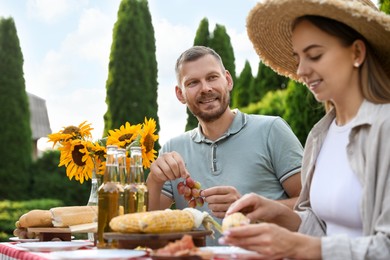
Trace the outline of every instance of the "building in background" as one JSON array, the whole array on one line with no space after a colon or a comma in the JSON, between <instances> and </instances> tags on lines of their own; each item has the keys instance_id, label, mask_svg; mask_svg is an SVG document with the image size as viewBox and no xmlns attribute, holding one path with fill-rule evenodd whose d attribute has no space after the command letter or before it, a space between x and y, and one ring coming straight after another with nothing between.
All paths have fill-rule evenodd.
<instances>
[{"instance_id":1,"label":"building in background","mask_svg":"<svg viewBox=\"0 0 390 260\"><path fill-rule=\"evenodd\" d=\"M32 148L33 146L32 153L32 157L34 161L39 157L38 140L43 137L47 137L47 135L52 133L51 129L45 100L31 93L28 93L30 112L30 123L32 134L32 143L33 141Z\"/></svg>"}]
</instances>

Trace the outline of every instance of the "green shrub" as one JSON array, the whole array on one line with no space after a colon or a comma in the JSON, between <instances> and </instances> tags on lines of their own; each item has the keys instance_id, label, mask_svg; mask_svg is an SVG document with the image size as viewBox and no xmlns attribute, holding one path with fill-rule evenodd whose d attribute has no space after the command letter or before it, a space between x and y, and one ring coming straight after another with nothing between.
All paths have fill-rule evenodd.
<instances>
[{"instance_id":1,"label":"green shrub","mask_svg":"<svg viewBox=\"0 0 390 260\"><path fill-rule=\"evenodd\" d=\"M35 209L41 209L45 210L49 209L53 207L63 206L63 202L59 200L51 199L44 199L40 200L16 201L3 200L5 201L0 201L0 241L8 241L9 237L13 237L13 232L15 228L15 223L20 217L20 216L29 211Z\"/></svg>"},{"instance_id":2,"label":"green shrub","mask_svg":"<svg viewBox=\"0 0 390 260\"><path fill-rule=\"evenodd\" d=\"M32 179L30 186L30 197L36 199L48 198L60 200L64 203L65 206L72 206L76 205L78 206L87 204L91 187L91 181L85 181L82 185L74 179L70 180L66 175L66 167L58 167L60 155L60 153L57 149L52 151L46 151L41 158L34 162L31 172Z\"/></svg>"},{"instance_id":3,"label":"green shrub","mask_svg":"<svg viewBox=\"0 0 390 260\"><path fill-rule=\"evenodd\" d=\"M286 94L287 94L285 90L278 90L274 91L268 91L266 95L258 102L256 103L252 103L248 106L240 110L244 112L250 114L271 115L276 116L280 116L282 117L285 111L286 105Z\"/></svg>"}]
</instances>

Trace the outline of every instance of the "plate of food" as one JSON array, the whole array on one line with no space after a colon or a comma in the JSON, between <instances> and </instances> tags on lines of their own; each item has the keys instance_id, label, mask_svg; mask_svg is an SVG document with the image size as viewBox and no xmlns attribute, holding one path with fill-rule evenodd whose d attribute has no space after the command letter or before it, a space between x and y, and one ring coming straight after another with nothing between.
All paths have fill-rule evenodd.
<instances>
[{"instance_id":1,"label":"plate of food","mask_svg":"<svg viewBox=\"0 0 390 260\"><path fill-rule=\"evenodd\" d=\"M231 246L205 246L207 247L202 247L198 248L200 251L211 252L213 253L214 257L226 258L231 259L263 259L262 255L261 255L256 252L243 249L243 248Z\"/></svg>"},{"instance_id":2,"label":"plate of food","mask_svg":"<svg viewBox=\"0 0 390 260\"><path fill-rule=\"evenodd\" d=\"M212 259L212 252L207 250L201 251L194 244L192 236L188 235L184 235L181 239L169 243L165 246L161 248L154 250L150 254L153 260L207 260Z\"/></svg>"},{"instance_id":3,"label":"plate of food","mask_svg":"<svg viewBox=\"0 0 390 260\"><path fill-rule=\"evenodd\" d=\"M53 256L57 259L81 259L86 260L103 259L110 260L129 259L139 257L146 255L146 252L141 250L116 249L103 249L95 250L86 250L64 251L59 251L51 253L51 256Z\"/></svg>"},{"instance_id":4,"label":"plate of food","mask_svg":"<svg viewBox=\"0 0 390 260\"><path fill-rule=\"evenodd\" d=\"M80 248L89 246L93 246L93 242L83 241L51 241L47 242L29 242L18 244L17 246L36 252L43 252L60 251L64 251L75 250Z\"/></svg>"}]
</instances>

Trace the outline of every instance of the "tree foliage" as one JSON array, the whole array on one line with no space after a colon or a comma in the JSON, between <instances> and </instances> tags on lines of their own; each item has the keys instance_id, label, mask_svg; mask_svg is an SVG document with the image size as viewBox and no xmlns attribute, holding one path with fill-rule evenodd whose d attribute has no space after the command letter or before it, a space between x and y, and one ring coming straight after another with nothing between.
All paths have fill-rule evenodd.
<instances>
[{"instance_id":1,"label":"tree foliage","mask_svg":"<svg viewBox=\"0 0 390 260\"><path fill-rule=\"evenodd\" d=\"M23 72L23 57L14 21L12 18L4 19L0 17L0 95L1 113L2 121L0 125L0 176L2 184L0 191L0 199L14 199L19 198L20 193L27 194L29 179L29 170L32 159L32 134L30 124L30 113L27 92L26 94L25 83Z\"/></svg>"},{"instance_id":2,"label":"tree foliage","mask_svg":"<svg viewBox=\"0 0 390 260\"><path fill-rule=\"evenodd\" d=\"M302 84L296 82L290 79L286 92L286 102L285 106L286 108L285 112L283 116L285 120L289 123L294 132L303 145L305 144L307 136L310 131L315 124L324 116L325 112L323 105L316 100L312 94L308 91L307 87Z\"/></svg>"},{"instance_id":3,"label":"tree foliage","mask_svg":"<svg viewBox=\"0 0 390 260\"><path fill-rule=\"evenodd\" d=\"M134 124L144 121L144 117L155 118L157 125L157 132L160 128L157 112L158 108L157 101L157 71L156 50L154 32L150 13L147 0L122 0L118 12L118 18L114 26L109 65L109 72L106 87L107 92L106 101L108 108L104 117L105 121L105 134L110 129L116 129L127 122Z\"/></svg>"},{"instance_id":4,"label":"tree foliage","mask_svg":"<svg viewBox=\"0 0 390 260\"><path fill-rule=\"evenodd\" d=\"M62 201L64 205L70 206L83 205L87 205L88 200L91 188L91 180L81 184L74 179L70 180L69 179L66 174L66 168L63 166L58 168L58 164L60 156L60 151L56 150L52 151L47 151L38 159L34 162L31 168L31 174L32 178L28 195L28 199L42 199L47 198L56 199Z\"/></svg>"},{"instance_id":5,"label":"tree foliage","mask_svg":"<svg viewBox=\"0 0 390 260\"><path fill-rule=\"evenodd\" d=\"M283 89L287 86L289 79L283 76L279 75L275 72L269 67L260 62L258 68L257 74L254 80L252 85L250 87L251 96L249 102L257 102L262 99L263 96L269 91Z\"/></svg>"},{"instance_id":6,"label":"tree foliage","mask_svg":"<svg viewBox=\"0 0 390 260\"><path fill-rule=\"evenodd\" d=\"M248 60L246 60L244 67L242 71L234 84L234 86L232 91L231 98L232 107L235 108L239 108L248 106L250 102L249 102L251 94L250 89L250 87L253 83L254 78L252 74L252 70L250 64Z\"/></svg>"},{"instance_id":7,"label":"tree foliage","mask_svg":"<svg viewBox=\"0 0 390 260\"><path fill-rule=\"evenodd\" d=\"M234 51L231 42L230 37L227 32L225 26L218 24L216 24L216 25L213 32L213 36L210 41L210 47L216 51L221 57L226 70L227 70L231 73L232 78L234 82L236 80L235 61Z\"/></svg>"},{"instance_id":8,"label":"tree foliage","mask_svg":"<svg viewBox=\"0 0 390 260\"><path fill-rule=\"evenodd\" d=\"M294 81L290 80L287 85L287 89L272 90L267 92L263 98L258 102L252 103L241 109L244 112L252 114L274 115L282 117L290 126L295 134L304 146L308 134L314 125L316 123L324 116L325 112L322 104L316 101L312 94L307 89L305 86Z\"/></svg>"},{"instance_id":9,"label":"tree foliage","mask_svg":"<svg viewBox=\"0 0 390 260\"><path fill-rule=\"evenodd\" d=\"M390 14L390 0L379 0L380 10L388 14Z\"/></svg>"},{"instance_id":10,"label":"tree foliage","mask_svg":"<svg viewBox=\"0 0 390 260\"><path fill-rule=\"evenodd\" d=\"M270 91L265 95L261 101L254 103L252 103L248 106L241 109L244 112L251 114L270 115L283 117L285 113L286 109L286 100L287 92L284 90L277 90L275 91Z\"/></svg>"},{"instance_id":11,"label":"tree foliage","mask_svg":"<svg viewBox=\"0 0 390 260\"><path fill-rule=\"evenodd\" d=\"M196 33L193 46L209 46L210 39L209 24L208 20L207 18L203 18L201 21Z\"/></svg>"}]
</instances>

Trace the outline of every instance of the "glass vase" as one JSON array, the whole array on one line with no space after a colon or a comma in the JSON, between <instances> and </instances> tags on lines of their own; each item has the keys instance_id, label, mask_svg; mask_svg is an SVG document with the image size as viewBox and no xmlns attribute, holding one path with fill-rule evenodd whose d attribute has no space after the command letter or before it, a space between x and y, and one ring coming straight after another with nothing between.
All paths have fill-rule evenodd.
<instances>
[{"instance_id":1,"label":"glass vase","mask_svg":"<svg viewBox=\"0 0 390 260\"><path fill-rule=\"evenodd\" d=\"M90 194L87 205L90 206L97 206L98 204L98 197L99 179L96 174L96 170L95 168L92 172L91 185L91 189ZM95 238L95 234L93 232L89 232L91 233L88 233L88 240L92 242L94 242ZM95 220L97 223L97 218Z\"/></svg>"}]
</instances>

